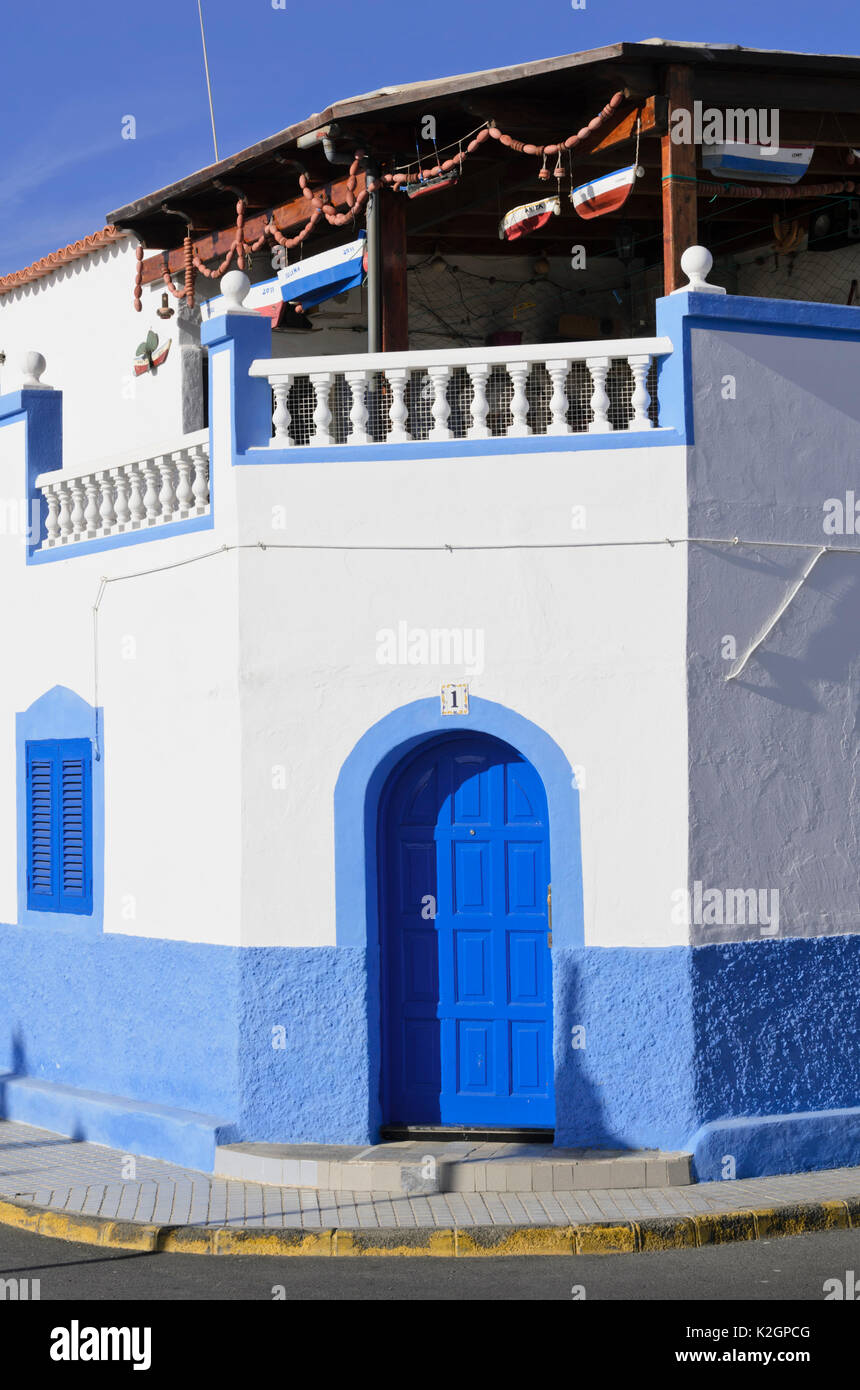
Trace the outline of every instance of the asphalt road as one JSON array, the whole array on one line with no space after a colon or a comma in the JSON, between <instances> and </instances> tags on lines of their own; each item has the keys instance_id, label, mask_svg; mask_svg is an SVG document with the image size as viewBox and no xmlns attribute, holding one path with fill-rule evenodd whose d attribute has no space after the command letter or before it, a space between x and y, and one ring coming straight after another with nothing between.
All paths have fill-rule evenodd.
<instances>
[{"instance_id":1,"label":"asphalt road","mask_svg":"<svg viewBox=\"0 0 860 1390\"><path fill-rule=\"evenodd\" d=\"M655 1254L592 1256L452 1259L419 1257L331 1258L227 1256L218 1257L114 1251L55 1240L0 1226L0 1279L39 1279L41 1300L153 1301L272 1300L279 1285L286 1301L335 1301L516 1300L594 1301L751 1300L762 1303L798 1300L823 1304L825 1280L844 1279L851 1269L860 1280L860 1232L842 1231Z\"/></svg>"}]
</instances>

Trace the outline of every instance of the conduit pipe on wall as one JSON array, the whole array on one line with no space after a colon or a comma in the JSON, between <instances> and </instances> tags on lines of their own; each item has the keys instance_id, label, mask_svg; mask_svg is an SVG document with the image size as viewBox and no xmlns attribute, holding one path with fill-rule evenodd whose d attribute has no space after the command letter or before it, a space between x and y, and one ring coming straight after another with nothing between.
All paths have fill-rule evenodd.
<instances>
[{"instance_id":1,"label":"conduit pipe on wall","mask_svg":"<svg viewBox=\"0 0 860 1390\"><path fill-rule=\"evenodd\" d=\"M664 545L693 544L721 546L745 545L754 548L816 549L815 555L778 609L773 618L725 680L735 679L790 605L824 553L853 554L860 556L860 546L815 546L809 543L784 541L742 539L736 536L731 538L680 537L643 540L580 542L535 542L453 545L445 542L425 545L359 544L327 544L260 541L228 544L179 560L120 575L101 577L93 609L93 706L95 710L95 755L100 758L98 722L99 667L98 660L98 615L108 585L181 567L234 550L306 550L348 552L436 552L530 550L617 548L636 546L649 547Z\"/></svg>"}]
</instances>

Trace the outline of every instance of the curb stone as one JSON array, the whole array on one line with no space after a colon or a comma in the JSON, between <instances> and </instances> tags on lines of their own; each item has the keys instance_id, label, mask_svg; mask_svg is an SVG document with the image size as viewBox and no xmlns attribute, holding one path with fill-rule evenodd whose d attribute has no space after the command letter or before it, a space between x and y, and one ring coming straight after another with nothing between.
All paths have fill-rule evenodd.
<instances>
[{"instance_id":1,"label":"curb stone","mask_svg":"<svg viewBox=\"0 0 860 1390\"><path fill-rule=\"evenodd\" d=\"M64 1212L0 1199L0 1224L29 1231L51 1238L116 1249L185 1254L341 1257L383 1256L480 1257L646 1253L780 1237L838 1229L860 1229L860 1196L698 1215L644 1218L639 1221L598 1222L561 1226L484 1226L436 1228L280 1229L156 1225Z\"/></svg>"}]
</instances>

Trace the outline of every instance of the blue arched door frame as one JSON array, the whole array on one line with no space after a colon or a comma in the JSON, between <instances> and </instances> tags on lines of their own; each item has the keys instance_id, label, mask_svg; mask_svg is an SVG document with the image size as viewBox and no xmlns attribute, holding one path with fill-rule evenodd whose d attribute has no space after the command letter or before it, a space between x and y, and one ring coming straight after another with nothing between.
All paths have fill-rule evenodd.
<instances>
[{"instance_id":1,"label":"blue arched door frame","mask_svg":"<svg viewBox=\"0 0 860 1390\"><path fill-rule=\"evenodd\" d=\"M367 973L368 1122L371 1133L379 1127L381 1109L379 1091L381 1061L379 884L377 870L379 801L388 778L397 765L424 742L457 729L473 733L486 733L512 746L537 770L546 791L550 829L550 856L553 869L553 950L572 948L584 945L579 795L570 762L555 741L538 726L502 704L471 696L468 716L442 716L438 697L418 700L390 712L365 733L344 762L336 784L334 803L336 916L337 946L365 950Z\"/></svg>"}]
</instances>

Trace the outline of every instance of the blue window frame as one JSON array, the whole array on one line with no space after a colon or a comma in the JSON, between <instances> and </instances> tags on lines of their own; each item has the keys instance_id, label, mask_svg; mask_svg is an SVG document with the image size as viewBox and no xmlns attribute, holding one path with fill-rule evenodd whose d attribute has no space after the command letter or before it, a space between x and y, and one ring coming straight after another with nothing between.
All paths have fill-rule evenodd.
<instances>
[{"instance_id":1,"label":"blue window frame","mask_svg":"<svg viewBox=\"0 0 860 1390\"><path fill-rule=\"evenodd\" d=\"M93 910L92 744L89 739L32 740L26 742L27 850L27 907L33 910L89 915Z\"/></svg>"}]
</instances>

